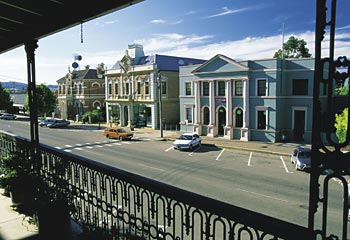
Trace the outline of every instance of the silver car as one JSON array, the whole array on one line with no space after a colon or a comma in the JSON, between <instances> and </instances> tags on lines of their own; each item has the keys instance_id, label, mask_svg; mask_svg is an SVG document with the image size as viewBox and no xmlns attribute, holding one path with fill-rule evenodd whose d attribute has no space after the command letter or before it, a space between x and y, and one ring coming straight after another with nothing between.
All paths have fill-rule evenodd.
<instances>
[{"instance_id":1,"label":"silver car","mask_svg":"<svg viewBox=\"0 0 350 240\"><path fill-rule=\"evenodd\" d=\"M1 115L0 118L0 119L7 120L12 120L16 119L16 116L13 114L5 113Z\"/></svg>"},{"instance_id":2,"label":"silver car","mask_svg":"<svg viewBox=\"0 0 350 240\"><path fill-rule=\"evenodd\" d=\"M47 124L47 127L52 128L56 128L65 127L69 125L70 123L69 121L61 119L56 119L51 123Z\"/></svg>"},{"instance_id":3,"label":"silver car","mask_svg":"<svg viewBox=\"0 0 350 240\"><path fill-rule=\"evenodd\" d=\"M295 168L298 170L307 170L311 168L311 149L305 148L297 148L293 150L291 154L291 163L294 164L295 164Z\"/></svg>"}]
</instances>

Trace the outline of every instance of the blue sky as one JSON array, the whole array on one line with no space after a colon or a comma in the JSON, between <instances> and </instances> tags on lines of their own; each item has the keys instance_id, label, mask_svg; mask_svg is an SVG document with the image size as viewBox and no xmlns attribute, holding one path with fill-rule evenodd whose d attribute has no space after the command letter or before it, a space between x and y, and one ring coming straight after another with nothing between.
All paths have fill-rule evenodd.
<instances>
[{"instance_id":1,"label":"blue sky","mask_svg":"<svg viewBox=\"0 0 350 240\"><path fill-rule=\"evenodd\" d=\"M83 59L79 63L82 69L86 64L93 68L102 62L109 68L123 56L128 44L136 43L144 45L145 54L162 54L205 59L209 59L218 54L223 54L236 60L252 60L272 57L275 51L281 48L283 24L285 41L292 35L306 40L311 53L314 53L315 8L316 0L204 0L146 0L132 6L88 22L83 24L83 43L81 43L81 30L80 26L75 27L39 40L39 47L36 52L37 83L56 84L57 80L65 75L73 61L73 54L81 54ZM26 63L24 47L16 49L0 55L0 81L15 81L26 82ZM338 0L336 56L341 55L349 56L350 48L350 0Z\"/></svg>"}]
</instances>

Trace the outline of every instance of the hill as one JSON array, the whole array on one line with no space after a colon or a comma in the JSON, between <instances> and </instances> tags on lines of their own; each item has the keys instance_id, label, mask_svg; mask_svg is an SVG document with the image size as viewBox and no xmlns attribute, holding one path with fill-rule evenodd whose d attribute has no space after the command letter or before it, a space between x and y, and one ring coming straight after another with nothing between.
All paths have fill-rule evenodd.
<instances>
[{"instance_id":1,"label":"hill","mask_svg":"<svg viewBox=\"0 0 350 240\"><path fill-rule=\"evenodd\" d=\"M8 89L12 92L26 92L27 90L27 85L26 83L11 81L7 82L1 82L1 83L3 87ZM54 91L58 89L57 85L48 85L49 88Z\"/></svg>"}]
</instances>

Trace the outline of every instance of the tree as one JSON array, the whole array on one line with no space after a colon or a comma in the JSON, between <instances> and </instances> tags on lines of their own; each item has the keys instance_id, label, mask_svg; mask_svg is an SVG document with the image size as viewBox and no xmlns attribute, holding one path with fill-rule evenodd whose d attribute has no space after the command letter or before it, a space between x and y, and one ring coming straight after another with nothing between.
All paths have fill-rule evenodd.
<instances>
[{"instance_id":1,"label":"tree","mask_svg":"<svg viewBox=\"0 0 350 240\"><path fill-rule=\"evenodd\" d=\"M335 115L335 123L334 125L336 129L336 135L338 139L339 143L344 143L346 140L346 136L348 124L348 108L345 108L342 113L338 114Z\"/></svg>"},{"instance_id":2,"label":"tree","mask_svg":"<svg viewBox=\"0 0 350 240\"><path fill-rule=\"evenodd\" d=\"M56 98L53 92L46 85L42 84L36 86L37 103L37 107L38 115L41 116L46 116L52 113L54 110L56 103ZM29 103L28 97L27 96L26 107L28 107Z\"/></svg>"},{"instance_id":3,"label":"tree","mask_svg":"<svg viewBox=\"0 0 350 240\"><path fill-rule=\"evenodd\" d=\"M310 55L309 50L306 46L307 44L305 40L301 39L300 40L297 38L293 36L291 36L286 43L283 43L283 58L307 58L312 56ZM275 53L273 57L274 58L282 58L282 49L277 50Z\"/></svg>"},{"instance_id":4,"label":"tree","mask_svg":"<svg viewBox=\"0 0 350 240\"><path fill-rule=\"evenodd\" d=\"M0 84L0 110L3 110L8 111L12 108L13 102L11 100L10 94L8 90L4 88L3 87L1 83Z\"/></svg>"}]
</instances>

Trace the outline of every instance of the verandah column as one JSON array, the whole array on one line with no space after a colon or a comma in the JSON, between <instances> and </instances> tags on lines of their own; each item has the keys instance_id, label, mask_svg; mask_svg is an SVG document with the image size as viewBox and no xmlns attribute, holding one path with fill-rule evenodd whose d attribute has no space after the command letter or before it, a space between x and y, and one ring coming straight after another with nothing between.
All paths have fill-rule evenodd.
<instances>
[{"instance_id":1,"label":"verandah column","mask_svg":"<svg viewBox=\"0 0 350 240\"><path fill-rule=\"evenodd\" d=\"M29 102L30 120L30 130L31 142L34 143L39 143L38 123L37 110L38 105L37 104L36 86L35 69L35 51L38 46L37 44L38 40L34 39L24 43L27 59L27 66L28 88L28 98Z\"/></svg>"}]
</instances>

